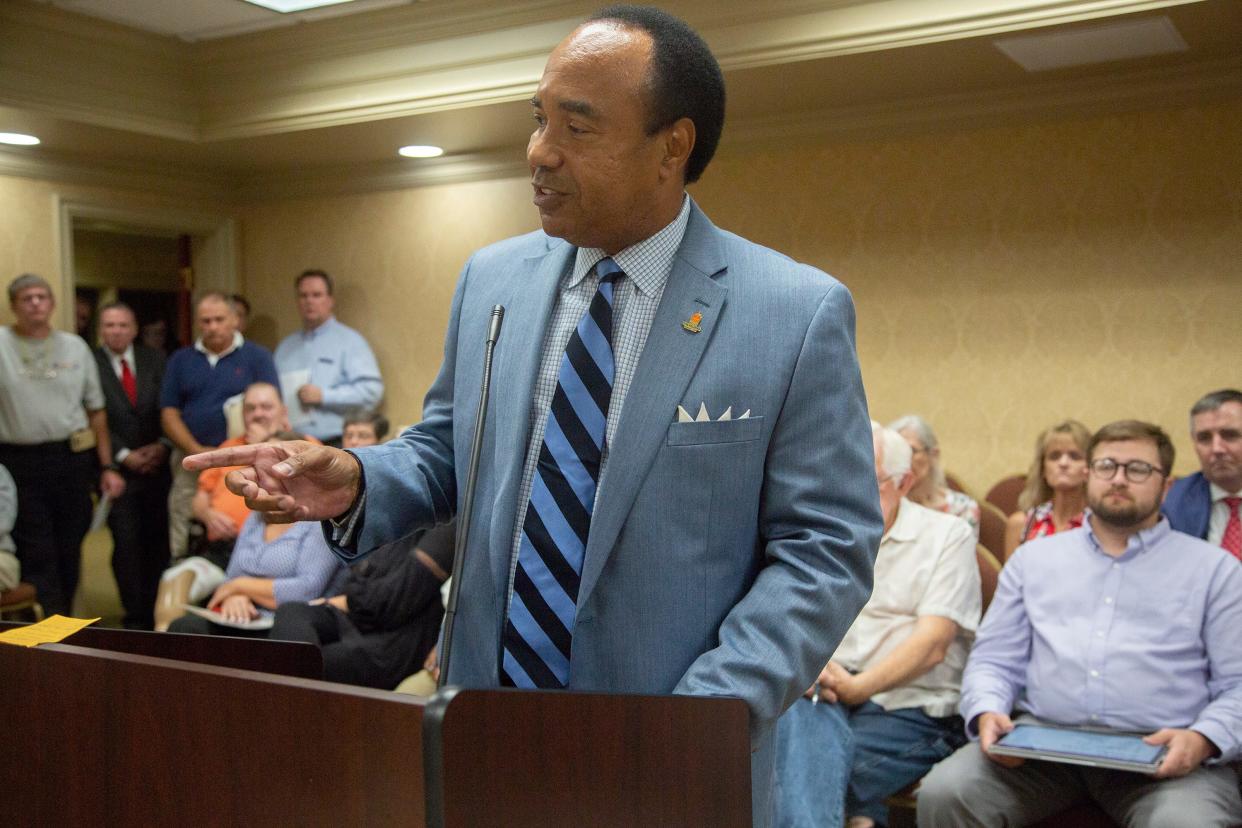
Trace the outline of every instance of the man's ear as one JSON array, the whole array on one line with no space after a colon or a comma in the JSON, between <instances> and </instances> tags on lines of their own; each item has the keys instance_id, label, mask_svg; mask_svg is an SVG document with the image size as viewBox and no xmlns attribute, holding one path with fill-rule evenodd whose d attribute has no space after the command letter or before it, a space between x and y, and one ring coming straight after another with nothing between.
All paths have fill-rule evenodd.
<instances>
[{"instance_id":1,"label":"man's ear","mask_svg":"<svg viewBox=\"0 0 1242 828\"><path fill-rule=\"evenodd\" d=\"M684 181L685 169L696 140L696 133L693 121L684 117L677 120L662 132L664 155L661 162L661 178L665 179L675 175Z\"/></svg>"}]
</instances>

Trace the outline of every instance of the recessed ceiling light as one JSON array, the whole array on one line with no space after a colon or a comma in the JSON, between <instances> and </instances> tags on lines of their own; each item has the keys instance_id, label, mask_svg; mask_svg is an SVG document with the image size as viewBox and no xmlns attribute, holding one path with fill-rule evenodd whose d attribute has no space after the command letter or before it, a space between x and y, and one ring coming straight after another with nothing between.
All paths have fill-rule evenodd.
<instances>
[{"instance_id":1,"label":"recessed ceiling light","mask_svg":"<svg viewBox=\"0 0 1242 828\"><path fill-rule=\"evenodd\" d=\"M441 147L428 145L409 145L399 148L398 153L404 157L417 158L432 158L442 156L444 151Z\"/></svg>"},{"instance_id":2,"label":"recessed ceiling light","mask_svg":"<svg viewBox=\"0 0 1242 828\"><path fill-rule=\"evenodd\" d=\"M250 3L280 13L293 13L315 8L352 2L356 0L244 0Z\"/></svg>"},{"instance_id":3,"label":"recessed ceiling light","mask_svg":"<svg viewBox=\"0 0 1242 828\"><path fill-rule=\"evenodd\" d=\"M33 146L41 143L40 139L32 135L20 133L0 132L0 143L21 146Z\"/></svg>"}]
</instances>

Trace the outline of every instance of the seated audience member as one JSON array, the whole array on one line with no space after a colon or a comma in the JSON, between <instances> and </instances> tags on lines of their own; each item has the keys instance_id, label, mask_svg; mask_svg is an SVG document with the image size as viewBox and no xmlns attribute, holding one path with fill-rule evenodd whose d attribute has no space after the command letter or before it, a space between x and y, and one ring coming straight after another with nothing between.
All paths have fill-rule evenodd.
<instances>
[{"instance_id":1,"label":"seated audience member","mask_svg":"<svg viewBox=\"0 0 1242 828\"><path fill-rule=\"evenodd\" d=\"M163 573L156 601L156 630L166 630L170 621L182 615L184 603L200 603L223 581L233 547L242 525L250 513L243 498L228 491L224 481L230 468L208 469L200 475L192 504L193 517L204 525L205 539L191 556L171 566ZM221 446L252 444L290 437L287 412L277 389L268 382L256 382L247 387L243 395L242 416L245 432L241 436L225 441Z\"/></svg>"},{"instance_id":2,"label":"seated audience member","mask_svg":"<svg viewBox=\"0 0 1242 828\"><path fill-rule=\"evenodd\" d=\"M1222 547L1236 558L1242 559L1242 519L1238 513L1242 502L1242 391L1226 389L1207 394L1191 408L1191 436L1202 470L1174 482L1164 502L1163 510L1173 528Z\"/></svg>"},{"instance_id":3,"label":"seated audience member","mask_svg":"<svg viewBox=\"0 0 1242 828\"><path fill-rule=\"evenodd\" d=\"M956 714L961 674L981 610L980 580L971 528L959 518L921 506L904 497L914 483L909 445L895 432L873 423L877 476L885 527L875 564L874 592L816 682L777 722L775 826L840 826L846 816L851 828L887 823L886 798L914 781L965 741L962 720Z\"/></svg>"},{"instance_id":4,"label":"seated audience member","mask_svg":"<svg viewBox=\"0 0 1242 828\"><path fill-rule=\"evenodd\" d=\"M1021 544L1030 540L1081 526L1083 522L1087 474L1086 449L1091 434L1083 424L1071 419L1048 428L1037 437L1035 456L1027 476L1026 485L1018 500L1020 510L1009 517L1005 539L1005 560Z\"/></svg>"},{"instance_id":5,"label":"seated audience member","mask_svg":"<svg viewBox=\"0 0 1242 828\"><path fill-rule=\"evenodd\" d=\"M306 601L334 594L343 566L327 546L321 526L316 522L300 522L289 524L268 523L262 514L252 513L244 523L228 565L225 582L216 588L206 606L220 613L223 619L238 622L254 620L288 601ZM173 621L169 627L169 632L236 635L248 632L218 624L195 615L186 615Z\"/></svg>"},{"instance_id":6,"label":"seated audience member","mask_svg":"<svg viewBox=\"0 0 1242 828\"><path fill-rule=\"evenodd\" d=\"M451 523L379 548L360 563L352 565L341 593L323 601L285 603L278 608L269 638L307 641L322 647L325 680L389 689L420 667L435 643L443 611L439 587L447 579L453 555L454 532ZM386 418L374 413L346 417L343 424L343 447L347 449L373 445L383 440L389 430Z\"/></svg>"},{"instance_id":7,"label":"seated audience member","mask_svg":"<svg viewBox=\"0 0 1242 828\"><path fill-rule=\"evenodd\" d=\"M1174 447L1160 428L1132 420L1104 426L1090 442L1089 516L1081 528L1024 544L1002 570L997 591L979 632L963 678L961 712L977 745L965 745L924 778L917 800L920 827L1024 825L1052 816L1080 800L1093 799L1118 823L1134 827L1231 826L1242 824L1242 807L1235 770L1242 734L1242 568L1220 548L1172 529L1159 511L1174 458ZM1045 761L1022 761L988 753L995 741L1025 719L1148 733L1145 741L1169 748L1155 776Z\"/></svg>"},{"instance_id":8,"label":"seated audience member","mask_svg":"<svg viewBox=\"0 0 1242 828\"><path fill-rule=\"evenodd\" d=\"M967 494L949 488L941 464L940 451L937 438L931 426L920 416L911 414L902 417L889 424L888 428L899 433L910 445L913 453L911 468L914 478L914 483L906 499L932 509L959 517L969 524L977 542L979 535L980 508L977 502Z\"/></svg>"},{"instance_id":9,"label":"seated audience member","mask_svg":"<svg viewBox=\"0 0 1242 828\"><path fill-rule=\"evenodd\" d=\"M20 583L20 565L15 553L16 548L11 536L11 532L17 515L17 495L15 483L6 468L0 464L0 592L11 589Z\"/></svg>"},{"instance_id":10,"label":"seated audience member","mask_svg":"<svg viewBox=\"0 0 1242 828\"><path fill-rule=\"evenodd\" d=\"M382 546L351 568L340 593L324 601L286 603L277 608L269 638L307 641L322 647L325 680L392 690L402 679L419 669L435 643L443 613L440 588L451 567L454 539L453 524L445 524L405 540Z\"/></svg>"}]
</instances>

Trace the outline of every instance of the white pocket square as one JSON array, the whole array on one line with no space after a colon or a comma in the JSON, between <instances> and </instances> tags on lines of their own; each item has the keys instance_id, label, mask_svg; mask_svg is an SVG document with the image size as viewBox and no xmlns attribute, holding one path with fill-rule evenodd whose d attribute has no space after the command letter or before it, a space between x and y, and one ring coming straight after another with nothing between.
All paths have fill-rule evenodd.
<instances>
[{"instance_id":1,"label":"white pocket square","mask_svg":"<svg viewBox=\"0 0 1242 828\"><path fill-rule=\"evenodd\" d=\"M688 411L681 405L677 405L677 422L708 422L713 421L706 408L705 403L701 402L700 407L696 415L692 417ZM734 419L732 415L732 406L728 406L716 421L728 421ZM750 409L748 409L736 419L749 419L750 415Z\"/></svg>"}]
</instances>

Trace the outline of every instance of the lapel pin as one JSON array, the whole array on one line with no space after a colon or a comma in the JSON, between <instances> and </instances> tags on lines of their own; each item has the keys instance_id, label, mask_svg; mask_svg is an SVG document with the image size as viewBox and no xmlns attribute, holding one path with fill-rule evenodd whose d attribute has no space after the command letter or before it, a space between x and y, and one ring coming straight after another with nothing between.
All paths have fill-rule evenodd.
<instances>
[{"instance_id":1,"label":"lapel pin","mask_svg":"<svg viewBox=\"0 0 1242 828\"><path fill-rule=\"evenodd\" d=\"M702 314L699 312L695 312L688 319L680 324L687 331L691 333L699 333L701 329Z\"/></svg>"}]
</instances>

